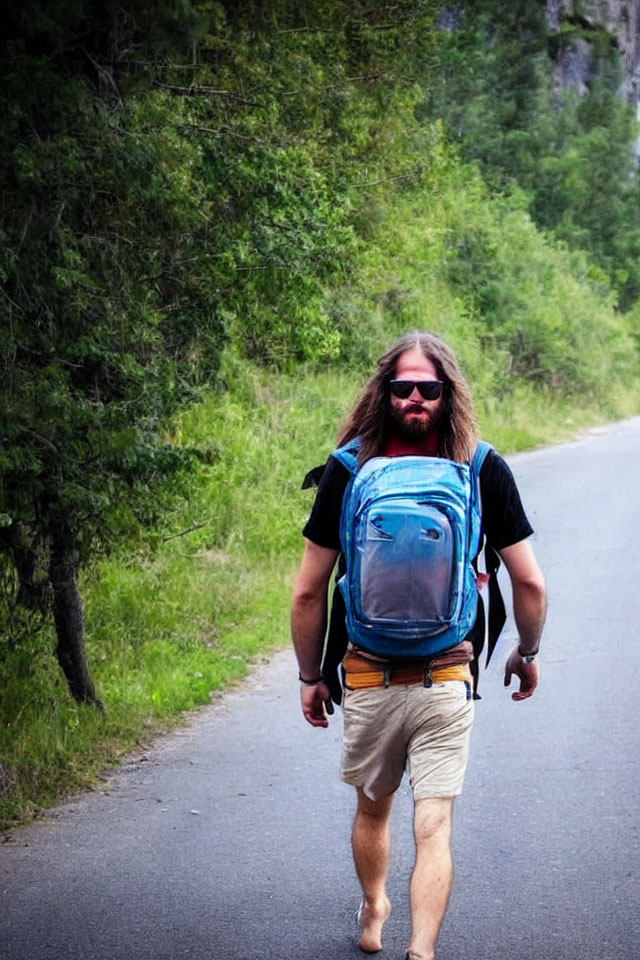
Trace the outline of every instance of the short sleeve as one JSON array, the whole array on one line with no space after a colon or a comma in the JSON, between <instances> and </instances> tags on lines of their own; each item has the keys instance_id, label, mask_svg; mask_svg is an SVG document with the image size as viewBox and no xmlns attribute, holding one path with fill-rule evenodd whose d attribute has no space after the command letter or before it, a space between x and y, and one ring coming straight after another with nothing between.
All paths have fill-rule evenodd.
<instances>
[{"instance_id":1,"label":"short sleeve","mask_svg":"<svg viewBox=\"0 0 640 960\"><path fill-rule=\"evenodd\" d=\"M500 550L519 542L532 534L533 530L526 515L514 477L507 463L495 450L490 450L480 471L480 487L482 502L482 516L483 528L488 541L495 550Z\"/></svg>"},{"instance_id":2,"label":"short sleeve","mask_svg":"<svg viewBox=\"0 0 640 960\"><path fill-rule=\"evenodd\" d=\"M327 462L319 484L315 500L309 517L303 530L303 535L317 545L326 548L340 550L340 520L343 498L349 479L349 472L343 465L331 455Z\"/></svg>"}]
</instances>

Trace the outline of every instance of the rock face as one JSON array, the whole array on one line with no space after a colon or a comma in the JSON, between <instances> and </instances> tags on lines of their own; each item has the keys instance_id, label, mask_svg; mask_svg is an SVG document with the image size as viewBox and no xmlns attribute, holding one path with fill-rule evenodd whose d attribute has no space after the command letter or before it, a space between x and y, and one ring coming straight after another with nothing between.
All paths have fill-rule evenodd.
<instances>
[{"instance_id":1,"label":"rock face","mask_svg":"<svg viewBox=\"0 0 640 960\"><path fill-rule=\"evenodd\" d=\"M560 32L564 22L590 29L602 28L610 34L619 50L623 74L621 92L626 101L638 107L640 97L640 0L546 0L546 21L550 32ZM573 88L581 94L585 93L593 76L594 50L587 37L576 37L571 39L562 48L556 62L554 79L558 89Z\"/></svg>"},{"instance_id":2,"label":"rock face","mask_svg":"<svg viewBox=\"0 0 640 960\"><path fill-rule=\"evenodd\" d=\"M585 38L573 38L560 50L555 60L553 73L554 89L557 93L568 88L576 90L581 97L588 92L590 82L594 75L594 53L592 45Z\"/></svg>"}]
</instances>

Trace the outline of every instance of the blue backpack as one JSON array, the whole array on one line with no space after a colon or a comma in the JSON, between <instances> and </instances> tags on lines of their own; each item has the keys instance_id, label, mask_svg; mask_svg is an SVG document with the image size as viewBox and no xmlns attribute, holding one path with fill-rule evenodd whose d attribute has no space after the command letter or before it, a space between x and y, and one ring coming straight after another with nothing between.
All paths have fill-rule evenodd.
<instances>
[{"instance_id":1,"label":"blue backpack","mask_svg":"<svg viewBox=\"0 0 640 960\"><path fill-rule=\"evenodd\" d=\"M469 465L437 457L411 456L373 458L357 469L358 438L337 449L333 454L352 474L343 498L340 537L347 570L338 583L345 602L347 632L354 646L381 657L427 659L455 645L467 636L476 619L478 593L472 562L480 548L481 528L479 472L491 445L480 442Z\"/></svg>"}]
</instances>

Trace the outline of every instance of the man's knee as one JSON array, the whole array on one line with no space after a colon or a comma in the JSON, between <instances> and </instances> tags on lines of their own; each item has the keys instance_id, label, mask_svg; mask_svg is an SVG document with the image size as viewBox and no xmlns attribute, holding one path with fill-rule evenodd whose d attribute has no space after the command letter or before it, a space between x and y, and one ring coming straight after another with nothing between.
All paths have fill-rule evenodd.
<instances>
[{"instance_id":1,"label":"man's knee","mask_svg":"<svg viewBox=\"0 0 640 960\"><path fill-rule=\"evenodd\" d=\"M367 796L362 787L357 788L357 814L380 821L385 821L390 815L394 794L390 794L384 797L373 800Z\"/></svg>"},{"instance_id":2,"label":"man's knee","mask_svg":"<svg viewBox=\"0 0 640 960\"><path fill-rule=\"evenodd\" d=\"M416 800L414 815L414 830L416 842L427 841L436 837L449 837L451 832L453 805L454 797L444 798L424 798Z\"/></svg>"}]
</instances>

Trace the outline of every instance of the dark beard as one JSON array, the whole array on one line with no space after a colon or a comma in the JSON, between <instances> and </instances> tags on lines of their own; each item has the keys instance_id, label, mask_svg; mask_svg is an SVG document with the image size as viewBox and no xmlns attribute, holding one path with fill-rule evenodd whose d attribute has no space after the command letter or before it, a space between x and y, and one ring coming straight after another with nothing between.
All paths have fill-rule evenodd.
<instances>
[{"instance_id":1,"label":"dark beard","mask_svg":"<svg viewBox=\"0 0 640 960\"><path fill-rule=\"evenodd\" d=\"M433 430L437 429L443 418L442 404L434 412L429 411L428 420L421 420L414 418L406 419L406 413L416 409L424 413L423 408L417 405L399 411L395 406L390 405L388 409L390 425L395 433L407 439L421 440L427 437Z\"/></svg>"}]
</instances>

